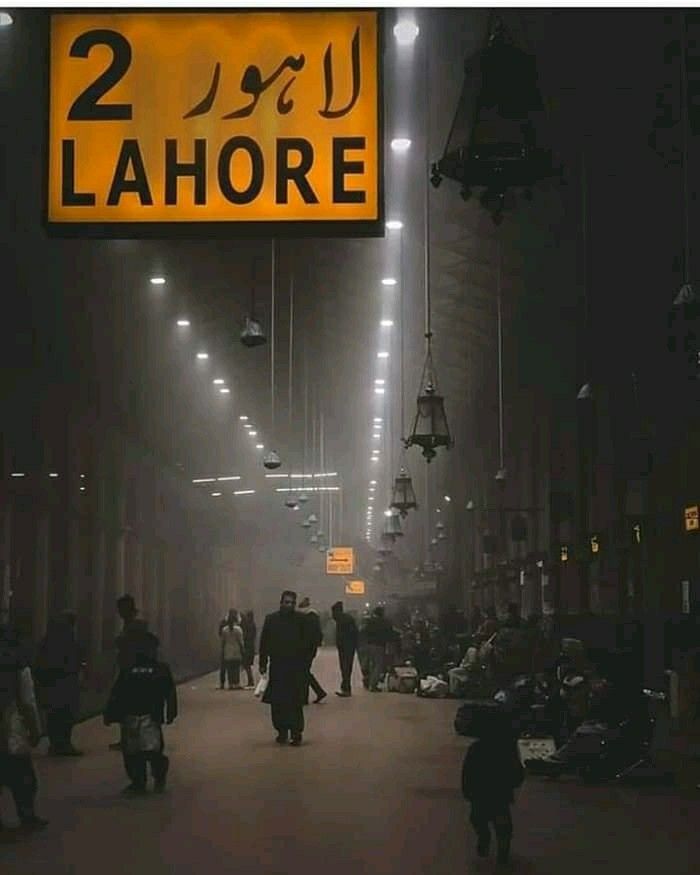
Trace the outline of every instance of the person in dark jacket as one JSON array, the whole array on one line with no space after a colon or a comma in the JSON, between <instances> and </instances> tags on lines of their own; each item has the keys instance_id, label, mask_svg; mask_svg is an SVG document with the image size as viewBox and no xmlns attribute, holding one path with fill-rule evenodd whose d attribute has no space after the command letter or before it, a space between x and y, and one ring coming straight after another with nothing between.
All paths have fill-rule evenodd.
<instances>
[{"instance_id":1,"label":"person in dark jacket","mask_svg":"<svg viewBox=\"0 0 700 875\"><path fill-rule=\"evenodd\" d=\"M122 729L124 767L132 783L124 790L126 794L140 795L146 792L148 762L150 766L156 792L164 792L170 759L164 755L163 723L172 724L177 715L177 693L169 666L157 660L157 648L144 622L143 628L132 628L132 638L131 643L133 658L131 665L122 669L112 689L104 715L105 726L119 721Z\"/></svg>"},{"instance_id":2,"label":"person in dark jacket","mask_svg":"<svg viewBox=\"0 0 700 875\"><path fill-rule=\"evenodd\" d=\"M243 667L247 675L247 689L254 689L254 679L252 670L256 649L257 630L253 611L249 610L242 616L241 625L243 632L244 644Z\"/></svg>"},{"instance_id":3,"label":"person in dark jacket","mask_svg":"<svg viewBox=\"0 0 700 875\"><path fill-rule=\"evenodd\" d=\"M378 693L378 685L385 675L386 669L386 652L387 646L393 637L393 628L390 622L385 618L383 606L378 606L374 610L366 626L366 635L370 667L369 691Z\"/></svg>"},{"instance_id":4,"label":"person in dark jacket","mask_svg":"<svg viewBox=\"0 0 700 875\"><path fill-rule=\"evenodd\" d=\"M63 611L60 615L49 621L46 634L39 649L35 674L38 682L40 703L46 709L47 731L50 743L49 753L53 756L81 756L82 752L75 748L71 738L74 725L79 716L80 694L80 679L84 666L82 649L76 639L76 614L71 611Z\"/></svg>"},{"instance_id":5,"label":"person in dark jacket","mask_svg":"<svg viewBox=\"0 0 700 875\"><path fill-rule=\"evenodd\" d=\"M462 789L464 797L471 803L471 822L477 836L477 854L484 857L489 854L491 842L491 823L494 828L498 845L498 861L503 864L508 863L513 830L511 807L514 800L513 790L523 784L524 772L519 756L516 737L509 724L506 716L501 713L484 715L476 720L475 733L478 739L472 743L464 759L462 771Z\"/></svg>"},{"instance_id":6,"label":"person in dark jacket","mask_svg":"<svg viewBox=\"0 0 700 875\"><path fill-rule=\"evenodd\" d=\"M309 597L304 597L299 604L299 612L304 618L307 624L307 634L309 642L310 651L309 674L309 683L316 695L315 703L319 703L328 696L327 694L312 672L312 664L317 652L323 641L322 628L319 614L311 606Z\"/></svg>"},{"instance_id":7,"label":"person in dark jacket","mask_svg":"<svg viewBox=\"0 0 700 875\"><path fill-rule=\"evenodd\" d=\"M291 744L298 747L302 742L304 719L303 706L307 703L309 654L313 649L307 638L307 625L303 616L296 611L296 593L287 590L282 593L279 611L268 615L265 619L259 643L259 671L266 675L269 662L269 679L262 701L271 705L271 714L273 725L277 732L277 742L283 744L287 742L291 733Z\"/></svg>"},{"instance_id":8,"label":"person in dark jacket","mask_svg":"<svg viewBox=\"0 0 700 875\"><path fill-rule=\"evenodd\" d=\"M335 694L341 697L351 697L351 679L354 659L358 644L359 635L357 624L353 617L343 611L343 603L339 601L332 605L332 616L336 623L336 645L338 652L341 675L341 689Z\"/></svg>"}]
</instances>

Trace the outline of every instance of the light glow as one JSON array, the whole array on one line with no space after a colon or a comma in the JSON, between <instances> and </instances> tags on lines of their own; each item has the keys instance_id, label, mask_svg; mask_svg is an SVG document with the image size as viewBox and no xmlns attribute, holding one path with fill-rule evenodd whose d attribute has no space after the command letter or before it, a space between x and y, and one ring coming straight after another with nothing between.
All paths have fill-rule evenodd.
<instances>
[{"instance_id":1,"label":"light glow","mask_svg":"<svg viewBox=\"0 0 700 875\"><path fill-rule=\"evenodd\" d=\"M248 416L242 415L243 416L239 416L239 420L244 422L248 420Z\"/></svg>"},{"instance_id":2,"label":"light glow","mask_svg":"<svg viewBox=\"0 0 700 875\"><path fill-rule=\"evenodd\" d=\"M216 482L216 478L200 478L198 479L193 479L192 482L194 484L207 483Z\"/></svg>"},{"instance_id":3,"label":"light glow","mask_svg":"<svg viewBox=\"0 0 700 875\"><path fill-rule=\"evenodd\" d=\"M391 277L386 277L381 280L382 285L387 286L396 286L398 281L395 278Z\"/></svg>"},{"instance_id":4,"label":"light glow","mask_svg":"<svg viewBox=\"0 0 700 875\"><path fill-rule=\"evenodd\" d=\"M212 381L214 385L224 385L225 381L225 380L221 378L217 378Z\"/></svg>"},{"instance_id":5,"label":"light glow","mask_svg":"<svg viewBox=\"0 0 700 875\"><path fill-rule=\"evenodd\" d=\"M207 360L209 357L208 353L204 352L201 352L197 353L197 359L202 360Z\"/></svg>"},{"instance_id":6,"label":"light glow","mask_svg":"<svg viewBox=\"0 0 700 875\"><path fill-rule=\"evenodd\" d=\"M221 394L230 394L230 389L228 388L220 388L219 390Z\"/></svg>"},{"instance_id":7,"label":"light glow","mask_svg":"<svg viewBox=\"0 0 700 875\"><path fill-rule=\"evenodd\" d=\"M393 320L387 319L383 319L385 320L381 320L380 325L383 327L393 327L394 323Z\"/></svg>"},{"instance_id":8,"label":"light glow","mask_svg":"<svg viewBox=\"0 0 700 875\"><path fill-rule=\"evenodd\" d=\"M17 478L22 478L26 476L25 473L19 472L12 472L10 477Z\"/></svg>"},{"instance_id":9,"label":"light glow","mask_svg":"<svg viewBox=\"0 0 700 875\"><path fill-rule=\"evenodd\" d=\"M238 496L239 495L248 495L255 494L255 490L250 489L252 490L240 490L234 491L234 495Z\"/></svg>"},{"instance_id":10,"label":"light glow","mask_svg":"<svg viewBox=\"0 0 700 875\"><path fill-rule=\"evenodd\" d=\"M256 444L256 449L261 450L265 449L264 448L264 445L262 444Z\"/></svg>"},{"instance_id":11,"label":"light glow","mask_svg":"<svg viewBox=\"0 0 700 875\"><path fill-rule=\"evenodd\" d=\"M385 381L386 382L384 379L375 379L375 385L385 385Z\"/></svg>"},{"instance_id":12,"label":"light glow","mask_svg":"<svg viewBox=\"0 0 700 875\"><path fill-rule=\"evenodd\" d=\"M150 278L150 283L153 285L160 286L165 284L166 282L165 278L161 276L155 276Z\"/></svg>"},{"instance_id":13,"label":"light glow","mask_svg":"<svg viewBox=\"0 0 700 875\"><path fill-rule=\"evenodd\" d=\"M385 359L389 358L389 352L385 351L381 351L377 353L377 358L381 359Z\"/></svg>"},{"instance_id":14,"label":"light glow","mask_svg":"<svg viewBox=\"0 0 700 875\"><path fill-rule=\"evenodd\" d=\"M407 138L394 138L391 142L391 146L392 150L399 153L403 153L407 152L411 145L411 140Z\"/></svg>"},{"instance_id":15,"label":"light glow","mask_svg":"<svg viewBox=\"0 0 700 875\"><path fill-rule=\"evenodd\" d=\"M241 479L241 476L237 475L234 475L230 476L219 477L216 479L220 482L229 481L237 481Z\"/></svg>"},{"instance_id":16,"label":"light glow","mask_svg":"<svg viewBox=\"0 0 700 875\"><path fill-rule=\"evenodd\" d=\"M190 322L189 320L185 319L179 319L176 324L180 327L189 327L191 323Z\"/></svg>"},{"instance_id":17,"label":"light glow","mask_svg":"<svg viewBox=\"0 0 700 875\"><path fill-rule=\"evenodd\" d=\"M385 389L381 387L378 387L374 389L375 393L375 394L382 395L386 394L385 393Z\"/></svg>"},{"instance_id":18,"label":"light glow","mask_svg":"<svg viewBox=\"0 0 700 875\"><path fill-rule=\"evenodd\" d=\"M401 230L403 227L403 222L400 220L388 220L386 223L387 230Z\"/></svg>"},{"instance_id":19,"label":"light glow","mask_svg":"<svg viewBox=\"0 0 700 875\"><path fill-rule=\"evenodd\" d=\"M212 497L218 497L222 496L222 493L220 492L213 492L211 493Z\"/></svg>"},{"instance_id":20,"label":"light glow","mask_svg":"<svg viewBox=\"0 0 700 875\"><path fill-rule=\"evenodd\" d=\"M393 31L395 37L398 44L403 46L412 45L415 41L420 31L415 22L407 19L403 19L394 26Z\"/></svg>"},{"instance_id":21,"label":"light glow","mask_svg":"<svg viewBox=\"0 0 700 875\"><path fill-rule=\"evenodd\" d=\"M248 433L251 437L255 437L257 436L257 432L255 431L249 431Z\"/></svg>"}]
</instances>

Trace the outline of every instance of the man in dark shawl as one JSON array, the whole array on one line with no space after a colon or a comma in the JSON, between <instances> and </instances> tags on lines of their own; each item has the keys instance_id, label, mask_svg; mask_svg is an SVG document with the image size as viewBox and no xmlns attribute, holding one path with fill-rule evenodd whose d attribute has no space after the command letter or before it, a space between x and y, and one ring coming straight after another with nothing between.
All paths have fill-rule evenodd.
<instances>
[{"instance_id":1,"label":"man in dark shawl","mask_svg":"<svg viewBox=\"0 0 700 875\"><path fill-rule=\"evenodd\" d=\"M277 742L284 745L291 735L292 746L301 745L304 723L303 707L308 701L308 673L313 644L308 640L307 625L304 617L296 611L296 592L283 591L279 611L268 615L265 619L259 645L259 670L266 675L269 662L269 679L262 701L271 705L272 723L277 732Z\"/></svg>"}]
</instances>

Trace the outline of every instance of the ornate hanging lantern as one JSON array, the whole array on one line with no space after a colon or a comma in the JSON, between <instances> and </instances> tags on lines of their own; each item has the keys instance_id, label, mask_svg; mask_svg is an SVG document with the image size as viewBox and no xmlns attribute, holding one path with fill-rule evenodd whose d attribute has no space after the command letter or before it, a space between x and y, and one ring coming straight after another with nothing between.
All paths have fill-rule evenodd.
<instances>
[{"instance_id":1,"label":"ornate hanging lantern","mask_svg":"<svg viewBox=\"0 0 700 875\"><path fill-rule=\"evenodd\" d=\"M312 524L308 518L301 523L301 527L305 529L307 529L311 528Z\"/></svg>"},{"instance_id":2,"label":"ornate hanging lantern","mask_svg":"<svg viewBox=\"0 0 700 875\"><path fill-rule=\"evenodd\" d=\"M297 510L299 506L297 500L293 498L289 498L285 500L285 506L290 509Z\"/></svg>"},{"instance_id":3,"label":"ornate hanging lantern","mask_svg":"<svg viewBox=\"0 0 700 875\"><path fill-rule=\"evenodd\" d=\"M406 468L402 466L398 475L395 479L392 494L392 500L390 506L398 511L402 517L406 518L408 510L415 509L418 507L411 477L408 473Z\"/></svg>"},{"instance_id":4,"label":"ornate hanging lantern","mask_svg":"<svg viewBox=\"0 0 700 875\"><path fill-rule=\"evenodd\" d=\"M438 540L437 538L433 538L430 543L432 547L433 546L437 546L438 544Z\"/></svg>"},{"instance_id":5,"label":"ornate hanging lantern","mask_svg":"<svg viewBox=\"0 0 700 875\"><path fill-rule=\"evenodd\" d=\"M438 541L442 541L447 540L448 536L444 531L440 531L437 535L437 539Z\"/></svg>"},{"instance_id":6,"label":"ornate hanging lantern","mask_svg":"<svg viewBox=\"0 0 700 875\"><path fill-rule=\"evenodd\" d=\"M306 493L302 491L298 496L297 501L300 505L304 505L305 504L309 501L309 497Z\"/></svg>"},{"instance_id":7,"label":"ornate hanging lantern","mask_svg":"<svg viewBox=\"0 0 700 875\"><path fill-rule=\"evenodd\" d=\"M417 401L417 411L411 435L406 442L406 447L416 445L421 447L423 455L428 463L435 457L437 448L442 446L448 449L452 446L452 442L444 408L444 398L438 394L437 378L435 374L432 358L431 343L432 334L429 330L425 335L427 340L427 352L420 384L422 389Z\"/></svg>"},{"instance_id":8,"label":"ornate hanging lantern","mask_svg":"<svg viewBox=\"0 0 700 875\"><path fill-rule=\"evenodd\" d=\"M441 520L436 523L436 530L439 532L443 531L445 528L444 524Z\"/></svg>"},{"instance_id":9,"label":"ornate hanging lantern","mask_svg":"<svg viewBox=\"0 0 700 875\"><path fill-rule=\"evenodd\" d=\"M264 468L272 470L279 468L281 465L281 460L277 452L271 451L265 455L263 462Z\"/></svg>"},{"instance_id":10,"label":"ornate hanging lantern","mask_svg":"<svg viewBox=\"0 0 700 875\"><path fill-rule=\"evenodd\" d=\"M318 522L318 518L316 514L315 513L311 513L308 518L308 522L312 524L314 524Z\"/></svg>"},{"instance_id":11,"label":"ornate hanging lantern","mask_svg":"<svg viewBox=\"0 0 700 875\"><path fill-rule=\"evenodd\" d=\"M402 537L403 533L401 527L399 513L397 510L390 510L385 511L385 521L383 533L393 541L398 537Z\"/></svg>"},{"instance_id":12,"label":"ornate hanging lantern","mask_svg":"<svg viewBox=\"0 0 700 875\"><path fill-rule=\"evenodd\" d=\"M442 158L431 166L431 183L438 188L443 177L460 182L462 199L469 200L473 188L481 189L480 203L491 215L496 224L500 224L506 204L507 193L521 189L526 199L531 199L531 187L541 179L555 175L551 153L537 146L533 115L542 111L542 101L537 85L536 59L515 46L499 18L494 16L490 25L486 47L466 69L462 92Z\"/></svg>"}]
</instances>

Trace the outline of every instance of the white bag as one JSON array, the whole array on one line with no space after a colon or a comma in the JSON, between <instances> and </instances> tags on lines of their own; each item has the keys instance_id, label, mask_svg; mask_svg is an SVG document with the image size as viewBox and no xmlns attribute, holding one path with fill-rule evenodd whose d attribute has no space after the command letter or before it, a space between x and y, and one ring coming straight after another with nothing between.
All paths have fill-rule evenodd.
<instances>
[{"instance_id":1,"label":"white bag","mask_svg":"<svg viewBox=\"0 0 700 875\"><path fill-rule=\"evenodd\" d=\"M263 696L267 688L268 684L268 678L267 674L262 674L256 686L254 693L255 697L259 698Z\"/></svg>"}]
</instances>

